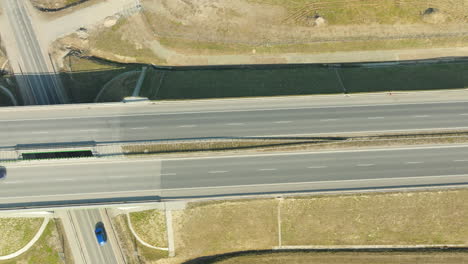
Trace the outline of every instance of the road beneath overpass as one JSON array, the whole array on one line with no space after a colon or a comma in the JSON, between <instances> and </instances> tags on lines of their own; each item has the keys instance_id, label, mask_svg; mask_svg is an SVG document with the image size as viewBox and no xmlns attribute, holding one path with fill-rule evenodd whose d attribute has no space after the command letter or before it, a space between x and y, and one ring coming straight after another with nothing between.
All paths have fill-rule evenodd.
<instances>
[{"instance_id":1,"label":"road beneath overpass","mask_svg":"<svg viewBox=\"0 0 468 264\"><path fill-rule=\"evenodd\" d=\"M345 151L306 153L284 153L249 156L236 156L172 159L161 160L157 159L90 159L83 161L25 162L7 164L8 177L0 183L0 206L24 204L31 205L35 203L80 200L92 201L93 199L157 195L165 199L177 198L206 197L229 194L235 195L299 191L348 190L374 188L429 186L468 184L468 146L457 145L397 149Z\"/></svg>"},{"instance_id":2,"label":"road beneath overpass","mask_svg":"<svg viewBox=\"0 0 468 264\"><path fill-rule=\"evenodd\" d=\"M19 86L24 105L38 104L42 105L63 103L67 103L68 101L59 78L55 71L48 55L47 46L44 46L41 40L41 36L36 34L35 28L37 25L31 16L33 8L29 1L5 0L0 3L4 10L4 15L0 16L0 22L1 32L9 60Z\"/></svg>"},{"instance_id":3,"label":"road beneath overpass","mask_svg":"<svg viewBox=\"0 0 468 264\"><path fill-rule=\"evenodd\" d=\"M26 116L8 112L0 116L0 124L4 129L0 129L0 147L13 146L17 144L30 144L85 141L95 141L99 142L145 140L210 138L211 137L233 137L332 134L339 135L345 132L386 131L395 131L468 128L468 111L467 102L455 102L437 103L431 102L410 104L402 103L367 105L334 106L316 107L307 103L295 104L295 99L289 99L290 105L276 105L272 103L260 103L241 109L227 109L222 105L195 111L187 111L179 104L148 107L146 112L118 111L101 114L97 111L84 112L82 116L74 116L72 107L68 110L50 111L50 117L42 117L32 111Z\"/></svg>"}]
</instances>

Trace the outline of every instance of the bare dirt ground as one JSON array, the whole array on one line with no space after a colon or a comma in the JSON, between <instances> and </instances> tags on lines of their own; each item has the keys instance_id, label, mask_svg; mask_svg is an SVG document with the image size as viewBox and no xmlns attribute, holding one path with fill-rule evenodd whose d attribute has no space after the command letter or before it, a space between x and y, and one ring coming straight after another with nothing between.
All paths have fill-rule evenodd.
<instances>
[{"instance_id":1,"label":"bare dirt ground","mask_svg":"<svg viewBox=\"0 0 468 264\"><path fill-rule=\"evenodd\" d=\"M122 62L143 62L164 65L267 63L316 62L317 58L311 55L332 52L340 52L442 48L453 48L447 56L468 54L466 50L457 54L458 48L468 47L468 1L464 0L419 1L407 0L360 1L350 0L333 0L325 2L300 0L289 1L283 0L241 0L237 1L219 0L141 0L143 10L135 15L115 17L119 21L114 25L108 21L102 26L89 31L89 36L81 39L76 36L62 40L62 45L68 45L92 55ZM431 51L417 53L419 57L430 57ZM348 61L345 53L342 60ZM307 57L300 59L301 54Z\"/></svg>"}]
</instances>

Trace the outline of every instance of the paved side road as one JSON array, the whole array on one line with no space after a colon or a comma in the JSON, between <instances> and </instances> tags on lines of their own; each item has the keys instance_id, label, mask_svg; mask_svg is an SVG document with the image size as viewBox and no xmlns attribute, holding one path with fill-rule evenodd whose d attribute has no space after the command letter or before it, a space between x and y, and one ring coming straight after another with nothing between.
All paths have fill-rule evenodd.
<instances>
[{"instance_id":1,"label":"paved side road","mask_svg":"<svg viewBox=\"0 0 468 264\"><path fill-rule=\"evenodd\" d=\"M62 219L67 238L70 244L74 258L75 264L92 264L96 263L103 264L125 264L126 262L115 236L115 232L105 209L75 209L77 210L61 211L57 215ZM98 243L94 232L96 224L100 222L104 224L108 239L107 243L101 247Z\"/></svg>"},{"instance_id":2,"label":"paved side road","mask_svg":"<svg viewBox=\"0 0 468 264\"><path fill-rule=\"evenodd\" d=\"M62 85L55 71L48 55L48 45L42 45L41 36L36 33L37 23L32 19L31 12L33 12L30 1L5 0L0 3L3 9L0 22L0 32L4 46L7 52L9 60L17 81L24 104L28 105L41 104L50 104L67 103L68 101Z\"/></svg>"}]
</instances>

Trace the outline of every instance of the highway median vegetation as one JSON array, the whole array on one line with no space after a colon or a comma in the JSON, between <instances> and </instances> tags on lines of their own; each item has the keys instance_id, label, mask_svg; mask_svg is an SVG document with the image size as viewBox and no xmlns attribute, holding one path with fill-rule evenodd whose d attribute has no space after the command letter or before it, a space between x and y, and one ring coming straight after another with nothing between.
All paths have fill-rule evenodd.
<instances>
[{"instance_id":1,"label":"highway median vegetation","mask_svg":"<svg viewBox=\"0 0 468 264\"><path fill-rule=\"evenodd\" d=\"M345 149L352 149L378 147L391 147L442 144L457 144L468 143L468 131L461 130L422 132L404 133L379 133L332 135L324 137L306 136L302 137L254 138L212 139L187 141L166 141L155 143L124 145L122 148L123 153L128 156L143 155L202 155L206 153L220 152L225 153L243 153L266 152L293 151L322 150Z\"/></svg>"}]
</instances>

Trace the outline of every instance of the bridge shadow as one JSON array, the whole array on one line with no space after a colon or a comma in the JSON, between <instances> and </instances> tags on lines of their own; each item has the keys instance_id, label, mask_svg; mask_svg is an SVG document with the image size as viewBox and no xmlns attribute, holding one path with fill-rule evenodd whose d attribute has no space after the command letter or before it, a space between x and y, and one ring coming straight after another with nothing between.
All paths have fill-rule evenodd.
<instances>
[{"instance_id":1,"label":"bridge shadow","mask_svg":"<svg viewBox=\"0 0 468 264\"><path fill-rule=\"evenodd\" d=\"M63 86L70 103L119 102L125 97L132 95L138 83L142 86L139 95L154 100L165 100L268 96L302 95L371 92L383 92L417 90L455 89L468 87L468 58L443 58L435 60L426 60L399 62L369 63L318 64L250 65L201 66L185 67L160 67L137 64L117 64L94 58L80 58L73 54L65 59L66 71L56 74ZM14 97L20 106L24 104L17 80L35 80L38 75L9 75L3 72L0 78L0 87L5 87ZM7 92L0 89L0 106L8 106L14 104ZM143 79L138 82L143 66L148 68Z\"/></svg>"}]
</instances>

